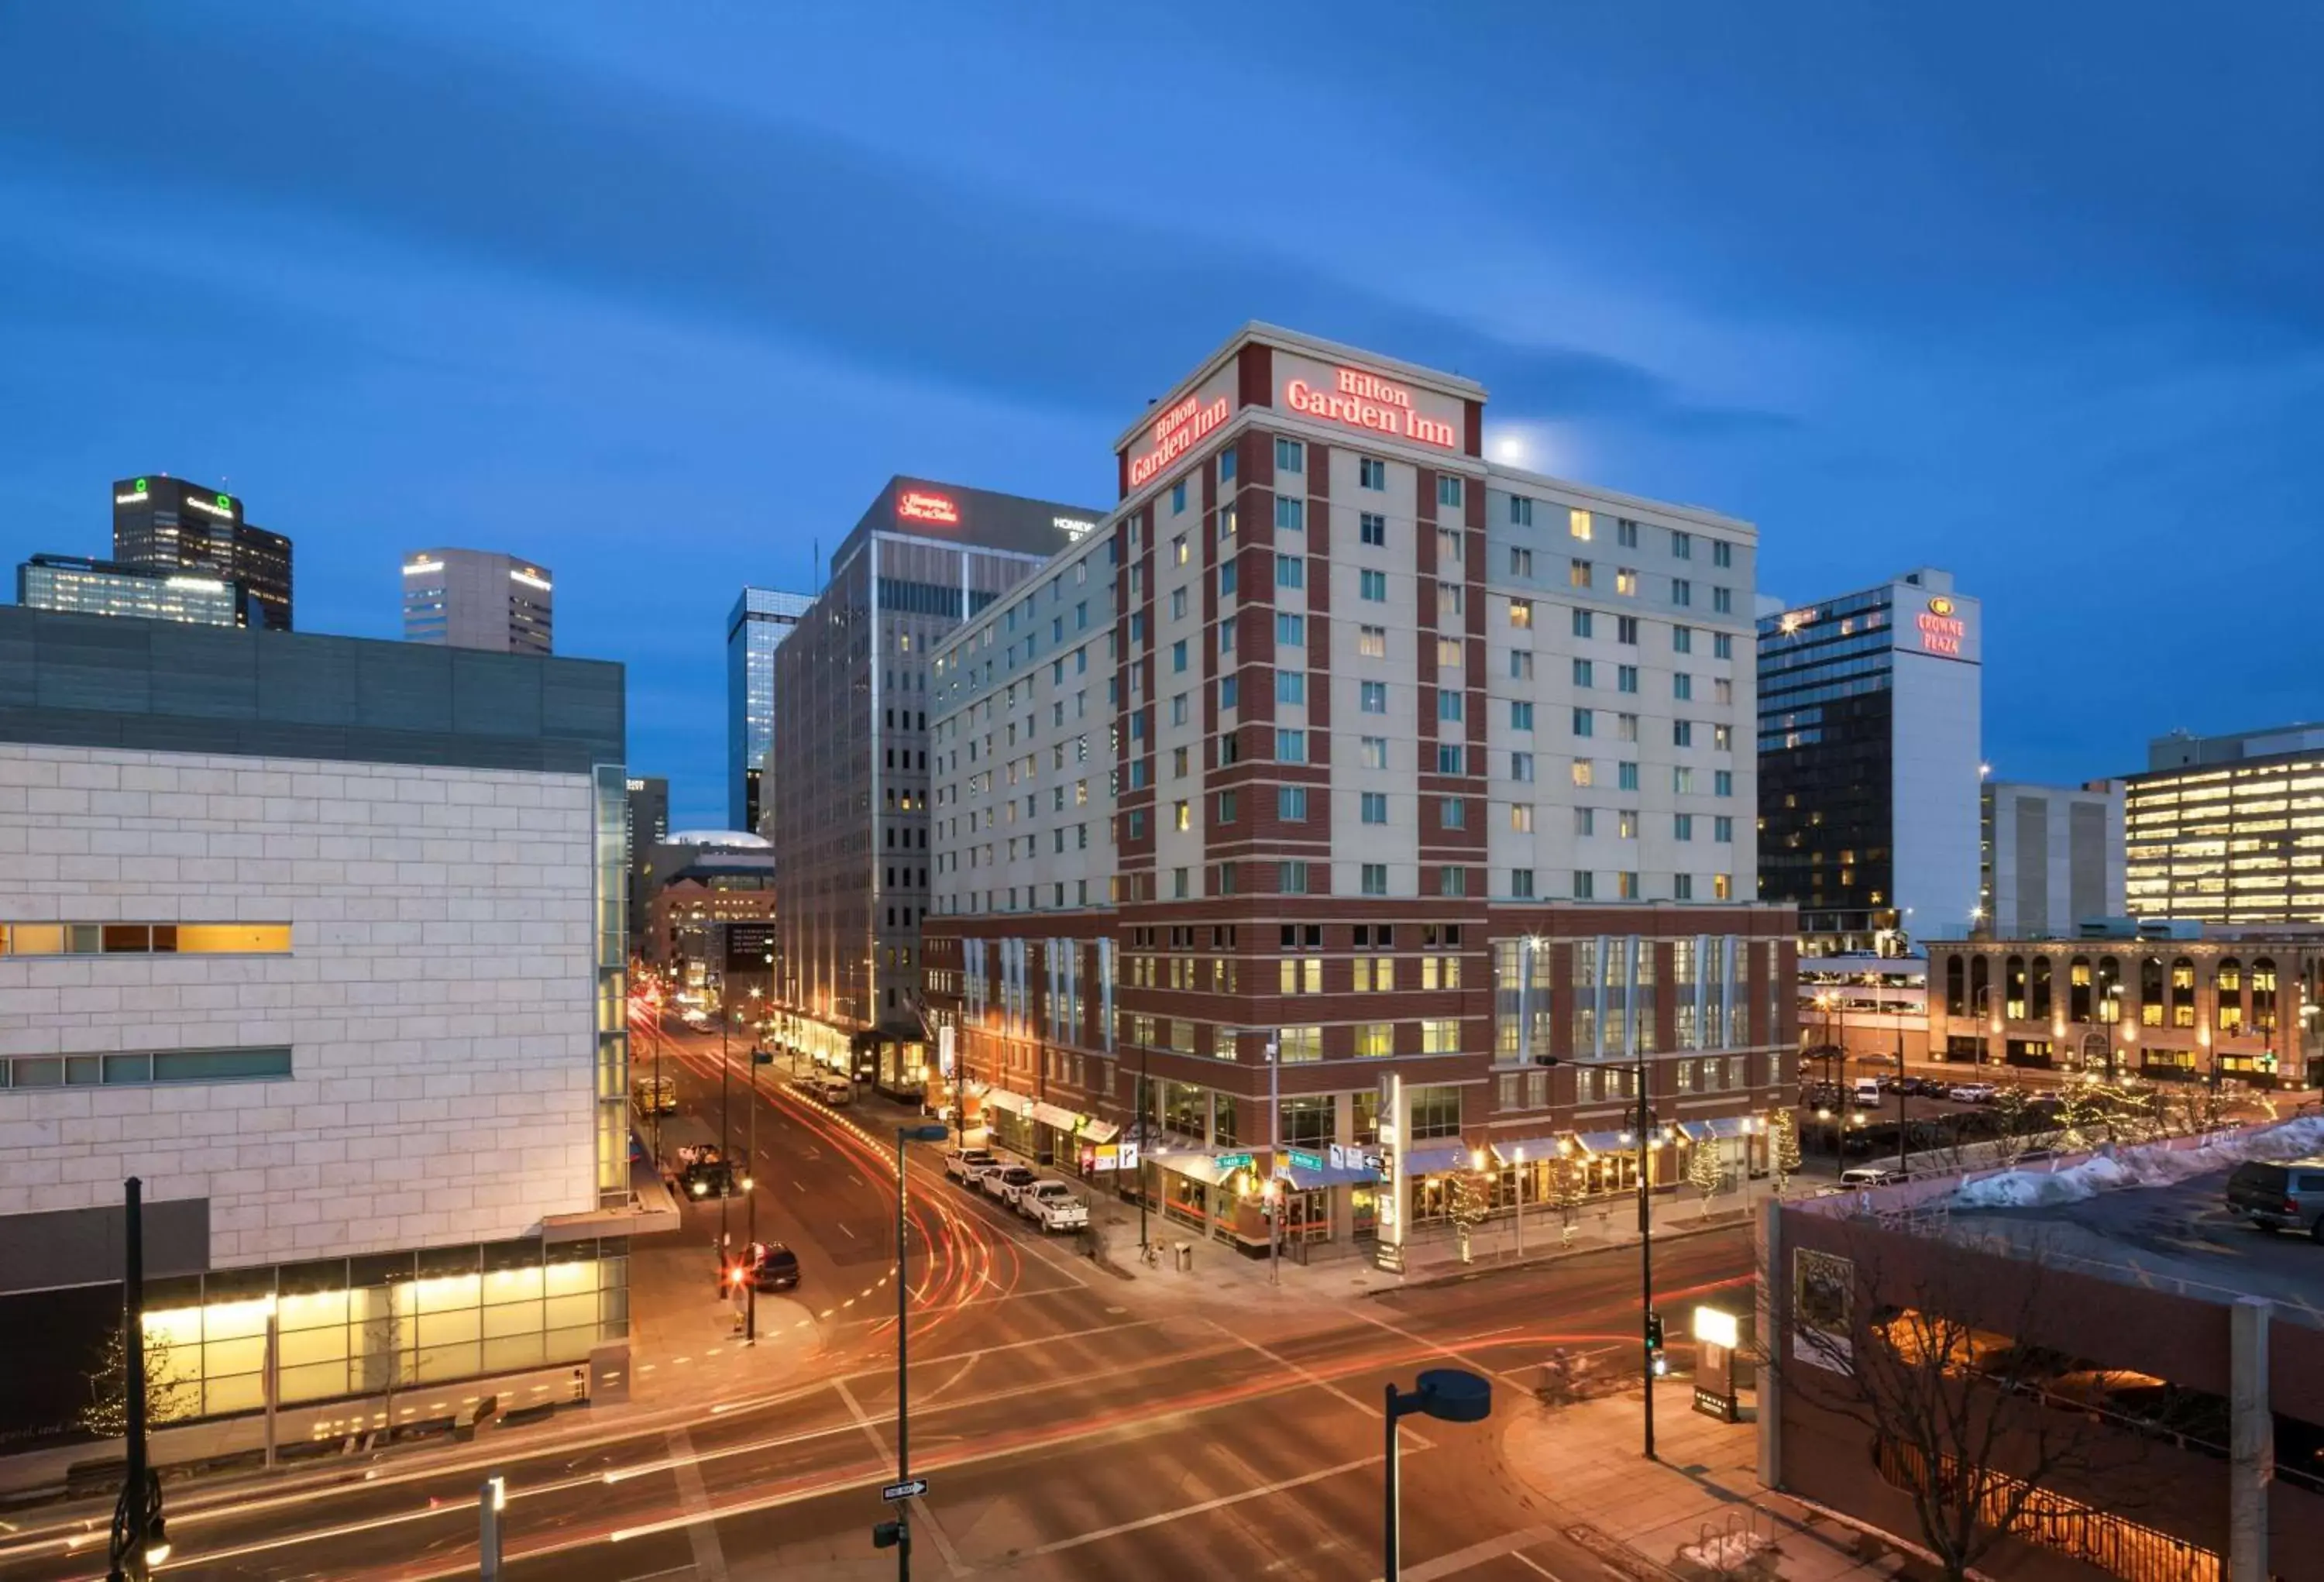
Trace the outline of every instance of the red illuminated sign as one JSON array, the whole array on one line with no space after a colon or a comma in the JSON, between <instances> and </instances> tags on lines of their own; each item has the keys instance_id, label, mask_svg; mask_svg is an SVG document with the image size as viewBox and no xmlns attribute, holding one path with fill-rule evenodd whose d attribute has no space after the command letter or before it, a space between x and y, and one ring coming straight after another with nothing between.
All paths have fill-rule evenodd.
<instances>
[{"instance_id":1,"label":"red illuminated sign","mask_svg":"<svg viewBox=\"0 0 2324 1582\"><path fill-rule=\"evenodd\" d=\"M1138 487L1227 421L1231 411L1228 398L1220 395L1206 405L1196 395L1189 395L1158 416L1148 432L1152 448L1146 454L1130 458L1128 466L1129 486Z\"/></svg>"},{"instance_id":2,"label":"red illuminated sign","mask_svg":"<svg viewBox=\"0 0 2324 1582\"><path fill-rule=\"evenodd\" d=\"M899 495L896 506L898 518L949 525L957 525L960 519L957 504L950 497L931 492L906 491Z\"/></svg>"},{"instance_id":3,"label":"red illuminated sign","mask_svg":"<svg viewBox=\"0 0 2324 1582\"><path fill-rule=\"evenodd\" d=\"M1291 379L1285 389L1285 404L1292 410L1309 416L1456 451L1461 447L1454 425L1416 412L1410 390L1370 374L1343 368L1336 369L1334 389L1322 390L1299 378Z\"/></svg>"},{"instance_id":4,"label":"red illuminated sign","mask_svg":"<svg viewBox=\"0 0 2324 1582\"><path fill-rule=\"evenodd\" d=\"M1955 615L1954 600L1945 596L1935 596L1929 600L1926 610L1918 615L1916 624L1923 651L1942 655L1959 657L1966 633L1965 621Z\"/></svg>"}]
</instances>

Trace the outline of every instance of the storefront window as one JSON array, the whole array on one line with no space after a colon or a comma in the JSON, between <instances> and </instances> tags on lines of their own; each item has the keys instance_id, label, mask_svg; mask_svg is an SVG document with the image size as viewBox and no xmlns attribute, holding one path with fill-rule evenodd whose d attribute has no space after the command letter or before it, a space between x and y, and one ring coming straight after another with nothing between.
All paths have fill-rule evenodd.
<instances>
[{"instance_id":1,"label":"storefront window","mask_svg":"<svg viewBox=\"0 0 2324 1582\"><path fill-rule=\"evenodd\" d=\"M1321 1148L1334 1141L1334 1099L1331 1095L1285 1098L1281 1102L1281 1134L1286 1146Z\"/></svg>"}]
</instances>

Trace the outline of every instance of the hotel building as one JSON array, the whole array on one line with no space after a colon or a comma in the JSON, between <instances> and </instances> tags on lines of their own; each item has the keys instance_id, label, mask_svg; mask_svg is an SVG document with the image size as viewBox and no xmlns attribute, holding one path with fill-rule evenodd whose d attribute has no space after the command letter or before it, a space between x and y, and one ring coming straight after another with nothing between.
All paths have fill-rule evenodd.
<instances>
[{"instance_id":1,"label":"hotel building","mask_svg":"<svg viewBox=\"0 0 2324 1582\"><path fill-rule=\"evenodd\" d=\"M1803 606L1767 601L1757 624L1757 801L1761 893L1799 908L1803 948L1816 954L1894 948L1899 937L1958 936L1978 921L1980 828L1981 615L1978 600L1957 592L1947 571L1923 568L1868 589Z\"/></svg>"},{"instance_id":2,"label":"hotel building","mask_svg":"<svg viewBox=\"0 0 2324 1582\"><path fill-rule=\"evenodd\" d=\"M2150 742L2148 772L2128 777L2126 787L2127 910L2133 913L2238 925L2324 922L2324 725L2293 725L2261 731L2201 738L2180 732Z\"/></svg>"},{"instance_id":3,"label":"hotel building","mask_svg":"<svg viewBox=\"0 0 2324 1582\"><path fill-rule=\"evenodd\" d=\"M831 557L829 582L774 652L772 735L768 762L781 772L763 782L761 818L774 853L779 912L775 974L780 1036L816 1055L841 1056L858 1037L880 1039L894 1050L920 1041L920 924L929 904L930 660L937 643L1088 532L1102 513L964 486L896 476L886 486ZM901 1071L884 1068L881 1076L899 1091L908 1085Z\"/></svg>"},{"instance_id":4,"label":"hotel building","mask_svg":"<svg viewBox=\"0 0 2324 1582\"><path fill-rule=\"evenodd\" d=\"M1414 1226L1447 1215L1451 1178L1481 1163L1499 1199L1539 1194L1561 1152L1607 1191L1635 1181L1636 1072L1647 1074L1665 1180L1688 1147L1718 1147L1738 1175L1765 1152L1753 1124L1792 1077L1794 914L1755 904L1751 526L1514 470L1483 458L1484 389L1468 381L1254 323L1234 335L1117 441L1120 504L1096 528L938 644L930 685L932 914L926 922L927 1000L960 1079L953 1097L1002 1145L1130 1186L1125 1162L1167 1215L1245 1247L1267 1244L1268 1180L1280 1176L1287 1236L1400 1249Z\"/></svg>"},{"instance_id":5,"label":"hotel building","mask_svg":"<svg viewBox=\"0 0 2324 1582\"><path fill-rule=\"evenodd\" d=\"M62 1413L85 1401L89 1356L121 1313L122 1180L143 1178L149 1331L170 1337L172 1415L211 1416L257 1409L269 1315L280 1328L280 1402L300 1408L518 1370L581 1364L625 1340L629 1205L622 942L623 695L617 664L450 652L401 643L0 609L0 1332L17 1337L18 1412L43 1377L62 1379ZM21 1447L55 1427L37 1414L5 1426ZM405 1397L397 1421L429 1411L432 1390Z\"/></svg>"}]
</instances>

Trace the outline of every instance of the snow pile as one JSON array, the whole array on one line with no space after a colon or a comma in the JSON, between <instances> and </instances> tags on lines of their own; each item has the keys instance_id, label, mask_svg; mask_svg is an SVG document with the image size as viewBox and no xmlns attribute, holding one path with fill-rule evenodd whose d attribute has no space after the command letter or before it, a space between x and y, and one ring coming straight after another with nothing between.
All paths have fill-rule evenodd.
<instances>
[{"instance_id":1,"label":"snow pile","mask_svg":"<svg viewBox=\"0 0 2324 1582\"><path fill-rule=\"evenodd\" d=\"M1695 1544L1683 1546L1677 1551L1680 1559L1718 1572L1730 1572L1748 1564L1759 1555L1775 1548L1774 1537L1748 1531L1730 1530Z\"/></svg>"},{"instance_id":2,"label":"snow pile","mask_svg":"<svg viewBox=\"0 0 2324 1582\"><path fill-rule=\"evenodd\" d=\"M2112 1148L2057 1171L2009 1170L1966 1182L1952 1195L1952 1206L1964 1209L2045 1207L2083 1201L2099 1193L2128 1187L2171 1185L2246 1161L2298 1158L2324 1150L2324 1115L2310 1114L2261 1130L2219 1133L2195 1143L2174 1147L2160 1143Z\"/></svg>"}]
</instances>

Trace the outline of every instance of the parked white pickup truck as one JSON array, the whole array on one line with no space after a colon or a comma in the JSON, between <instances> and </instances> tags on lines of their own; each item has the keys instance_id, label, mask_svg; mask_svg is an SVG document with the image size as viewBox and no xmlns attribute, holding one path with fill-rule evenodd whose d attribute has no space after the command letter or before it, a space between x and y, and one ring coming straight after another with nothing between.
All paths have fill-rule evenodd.
<instances>
[{"instance_id":1,"label":"parked white pickup truck","mask_svg":"<svg viewBox=\"0 0 2324 1582\"><path fill-rule=\"evenodd\" d=\"M954 1148L945 1153L943 1161L944 1170L948 1178L964 1184L973 1184L975 1174L983 1168L997 1163L993 1157L988 1151Z\"/></svg>"},{"instance_id":2,"label":"parked white pickup truck","mask_svg":"<svg viewBox=\"0 0 2324 1582\"><path fill-rule=\"evenodd\" d=\"M1088 1224L1088 1209L1065 1182L1045 1180L1021 1190L1015 1203L1019 1212L1047 1231L1084 1229Z\"/></svg>"}]
</instances>

